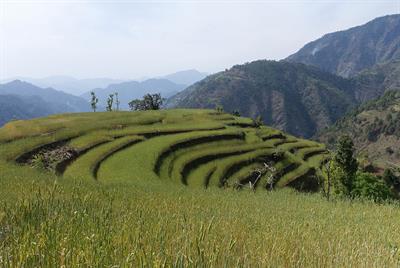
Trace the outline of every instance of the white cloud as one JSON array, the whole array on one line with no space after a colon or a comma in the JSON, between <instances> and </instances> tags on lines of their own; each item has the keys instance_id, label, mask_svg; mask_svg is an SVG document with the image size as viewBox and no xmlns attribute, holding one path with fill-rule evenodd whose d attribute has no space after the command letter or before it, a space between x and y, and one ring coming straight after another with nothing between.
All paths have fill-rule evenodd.
<instances>
[{"instance_id":1,"label":"white cloud","mask_svg":"<svg viewBox=\"0 0 400 268\"><path fill-rule=\"evenodd\" d=\"M210 2L189 1L185 2L150 3L131 1L74 1L70 2L62 1L13 2L4 0L1 4L0 33L2 55L0 76L29 76L40 77L59 74L80 77L109 77L132 78L142 76L152 76L189 68L194 68L210 72L222 70L236 64L261 58L280 59L294 52L308 42L315 39L328 32L349 28L385 14L400 13L398 0L382 2L348 1L340 1L336 3L329 1L299 1Z\"/></svg>"}]
</instances>

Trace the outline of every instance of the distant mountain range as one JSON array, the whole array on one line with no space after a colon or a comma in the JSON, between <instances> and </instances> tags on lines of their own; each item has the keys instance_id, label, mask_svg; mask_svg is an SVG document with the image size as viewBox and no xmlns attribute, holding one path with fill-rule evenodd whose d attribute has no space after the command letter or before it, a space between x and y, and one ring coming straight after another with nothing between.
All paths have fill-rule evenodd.
<instances>
[{"instance_id":1,"label":"distant mountain range","mask_svg":"<svg viewBox=\"0 0 400 268\"><path fill-rule=\"evenodd\" d=\"M202 72L196 71L198 70L190 69L192 70L187 70L174 73L162 77L160 78L166 79L176 84L184 85L189 86L203 79L208 76L208 73Z\"/></svg>"},{"instance_id":2,"label":"distant mountain range","mask_svg":"<svg viewBox=\"0 0 400 268\"><path fill-rule=\"evenodd\" d=\"M68 76L50 76L44 78L16 77L8 79L1 81L1 83L7 83L15 80L19 80L24 81L30 83L39 87L46 88L50 87L55 89L60 90L73 95L79 96L94 89L105 88L112 84L119 84L124 82L128 82L133 80L121 79L101 78L78 79ZM206 77L207 73L197 71L197 70L192 69L188 70L181 71L163 76L155 78L158 79L166 79L176 84L188 86ZM133 81L141 81L148 80L151 78L147 78Z\"/></svg>"},{"instance_id":3,"label":"distant mountain range","mask_svg":"<svg viewBox=\"0 0 400 268\"><path fill-rule=\"evenodd\" d=\"M90 111L90 104L82 98L75 96L50 88L40 88L29 83L17 80L4 84L0 84L0 112L1 124L3 124L9 120L14 119L27 119L55 113L78 112Z\"/></svg>"},{"instance_id":4,"label":"distant mountain range","mask_svg":"<svg viewBox=\"0 0 400 268\"><path fill-rule=\"evenodd\" d=\"M345 77L351 77L363 70L371 67L378 63L382 63L396 59L400 59L400 15L396 14L377 18L363 25L348 29L348 30L331 33L325 35L321 38L307 44L297 52L286 59L288 61L302 63L315 66L323 70Z\"/></svg>"},{"instance_id":5,"label":"distant mountain range","mask_svg":"<svg viewBox=\"0 0 400 268\"><path fill-rule=\"evenodd\" d=\"M133 81L118 83L120 84L111 84L105 88L101 88L90 90L94 92L99 100L99 105L105 106L108 96L117 92L119 96L120 103L120 108L125 110L129 109L128 103L134 99L142 98L145 94L150 93L161 93L162 97L166 98L171 96L186 88L186 85L176 84L166 79L149 79L142 82ZM90 101L91 96L89 91L81 96L81 97L88 101Z\"/></svg>"},{"instance_id":6,"label":"distant mountain range","mask_svg":"<svg viewBox=\"0 0 400 268\"><path fill-rule=\"evenodd\" d=\"M15 80L19 80L24 81L30 83L39 87L46 88L50 87L59 90L61 90L67 93L78 96L94 88L106 87L110 84L123 82L125 80L117 79L102 78L84 79L77 79L72 77L66 76L51 76L43 78L17 77L10 79L8 79L2 82L10 82Z\"/></svg>"}]
</instances>

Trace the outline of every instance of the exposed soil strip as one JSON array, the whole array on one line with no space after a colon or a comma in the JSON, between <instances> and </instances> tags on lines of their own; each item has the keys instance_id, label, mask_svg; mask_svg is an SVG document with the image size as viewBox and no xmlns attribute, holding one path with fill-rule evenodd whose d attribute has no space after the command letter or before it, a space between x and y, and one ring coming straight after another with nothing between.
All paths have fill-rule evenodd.
<instances>
[{"instance_id":1,"label":"exposed soil strip","mask_svg":"<svg viewBox=\"0 0 400 268\"><path fill-rule=\"evenodd\" d=\"M282 168L278 173L277 171L276 178L277 178L276 182L277 182L284 176L290 172L296 169L302 165L299 163L293 162Z\"/></svg>"},{"instance_id":2,"label":"exposed soil strip","mask_svg":"<svg viewBox=\"0 0 400 268\"><path fill-rule=\"evenodd\" d=\"M75 161L75 160L89 151L97 147L106 143L111 142L109 141L104 141L97 143L87 147L87 148L81 150L75 151L75 154L74 154L69 158L64 159L57 164L55 168L56 175L58 176L62 176L64 173L67 167Z\"/></svg>"},{"instance_id":3,"label":"exposed soil strip","mask_svg":"<svg viewBox=\"0 0 400 268\"><path fill-rule=\"evenodd\" d=\"M244 140L244 135L245 134L242 133L238 134L222 134L218 135L210 136L199 137L179 142L170 146L167 150L163 151L158 157L155 164L154 168L154 172L158 175L160 175L161 166L166 158L177 150L187 148L204 143L212 142L216 141L237 139Z\"/></svg>"},{"instance_id":4,"label":"exposed soil strip","mask_svg":"<svg viewBox=\"0 0 400 268\"><path fill-rule=\"evenodd\" d=\"M231 126L243 128L253 128L254 126L253 124L247 123L243 123L236 122L232 123L229 123L226 125Z\"/></svg>"},{"instance_id":5,"label":"exposed soil strip","mask_svg":"<svg viewBox=\"0 0 400 268\"><path fill-rule=\"evenodd\" d=\"M64 147L70 140L74 138L75 137L68 137L70 138L60 140L42 145L39 146L29 151L22 154L15 159L16 162L22 164L27 164L31 162L35 155L36 155L42 152L46 152L55 150L58 148Z\"/></svg>"},{"instance_id":6,"label":"exposed soil strip","mask_svg":"<svg viewBox=\"0 0 400 268\"><path fill-rule=\"evenodd\" d=\"M274 144L275 147L279 147L278 146L283 144L294 143L299 142L296 140L289 140L289 141L286 139L282 139L284 140L279 141Z\"/></svg>"},{"instance_id":7,"label":"exposed soil strip","mask_svg":"<svg viewBox=\"0 0 400 268\"><path fill-rule=\"evenodd\" d=\"M286 185L287 186L291 187L299 191L306 192L315 192L319 190L319 186L317 180L314 178L316 171L313 167L304 174L300 176Z\"/></svg>"},{"instance_id":8,"label":"exposed soil strip","mask_svg":"<svg viewBox=\"0 0 400 268\"><path fill-rule=\"evenodd\" d=\"M227 157L230 156L238 155L249 152L255 150L248 149L246 150L242 150L234 152L217 153L215 154L202 156L191 161L184 166L181 172L181 179L183 184L187 185L187 179L190 172L194 169L198 168L199 166L211 161L221 158ZM206 188L208 186L208 182L206 182L205 184Z\"/></svg>"},{"instance_id":9,"label":"exposed soil strip","mask_svg":"<svg viewBox=\"0 0 400 268\"><path fill-rule=\"evenodd\" d=\"M279 134L274 134L266 136L263 136L262 139L264 141L274 139L279 139L286 140L287 138L286 136L281 133L277 133Z\"/></svg>"},{"instance_id":10,"label":"exposed soil strip","mask_svg":"<svg viewBox=\"0 0 400 268\"><path fill-rule=\"evenodd\" d=\"M312 151L305 154L304 154L303 158L306 162L310 157L320 154L324 154L322 153L326 152L326 149L317 149L319 150Z\"/></svg>"},{"instance_id":11,"label":"exposed soil strip","mask_svg":"<svg viewBox=\"0 0 400 268\"><path fill-rule=\"evenodd\" d=\"M223 174L222 175L220 179L220 186L224 185L229 179L234 174L244 167L251 164L258 162L260 163L272 161L277 162L282 160L283 159L283 155L279 155L273 152L269 153L264 152L264 153L257 156L251 159L247 159L237 163L233 165Z\"/></svg>"},{"instance_id":12,"label":"exposed soil strip","mask_svg":"<svg viewBox=\"0 0 400 268\"><path fill-rule=\"evenodd\" d=\"M215 167L211 169L206 175L204 179L204 186L206 187L208 184L212 176L216 170L216 167Z\"/></svg>"}]
</instances>

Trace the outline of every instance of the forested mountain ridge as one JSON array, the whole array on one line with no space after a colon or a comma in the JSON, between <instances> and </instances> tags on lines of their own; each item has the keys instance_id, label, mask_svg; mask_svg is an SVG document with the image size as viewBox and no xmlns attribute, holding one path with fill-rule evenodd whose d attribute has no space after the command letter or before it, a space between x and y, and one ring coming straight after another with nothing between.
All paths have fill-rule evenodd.
<instances>
[{"instance_id":1,"label":"forested mountain ridge","mask_svg":"<svg viewBox=\"0 0 400 268\"><path fill-rule=\"evenodd\" d=\"M369 162L376 162L380 166L400 165L400 91L388 91L382 97L368 102L355 109L339 120L332 126L327 129L323 130L316 134L315 138L320 141L332 146L334 145L336 138L344 134L349 135L353 140L358 153L361 157Z\"/></svg>"},{"instance_id":2,"label":"forested mountain ridge","mask_svg":"<svg viewBox=\"0 0 400 268\"><path fill-rule=\"evenodd\" d=\"M357 100L361 103L377 98L381 96L388 91L393 91L400 90L400 59L376 65L363 71L359 74L353 78L352 78L355 84L354 88L355 92L355 96Z\"/></svg>"},{"instance_id":3,"label":"forested mountain ridge","mask_svg":"<svg viewBox=\"0 0 400 268\"><path fill-rule=\"evenodd\" d=\"M222 105L225 111L238 110L242 115L253 117L260 115L266 124L299 136L309 137L313 135L317 129L325 128L334 122L355 104L353 93L353 82L345 79L303 64L295 63L262 60L240 65L235 65L231 69L212 75L188 88L175 96L168 101L169 106L193 108L213 108L217 105Z\"/></svg>"},{"instance_id":4,"label":"forested mountain ridge","mask_svg":"<svg viewBox=\"0 0 400 268\"><path fill-rule=\"evenodd\" d=\"M400 15L396 14L377 18L363 25L351 28L350 29L327 34L320 38L307 44L297 52L285 59L291 62L300 62L306 64L315 66L323 70L345 77L350 77L355 75L365 69L374 66L375 64L382 63L400 58Z\"/></svg>"}]
</instances>

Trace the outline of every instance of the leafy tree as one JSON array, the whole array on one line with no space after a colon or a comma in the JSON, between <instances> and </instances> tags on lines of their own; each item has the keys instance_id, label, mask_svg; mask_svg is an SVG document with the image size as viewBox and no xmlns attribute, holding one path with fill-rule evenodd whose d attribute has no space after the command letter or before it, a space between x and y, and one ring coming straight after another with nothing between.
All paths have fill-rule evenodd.
<instances>
[{"instance_id":1,"label":"leafy tree","mask_svg":"<svg viewBox=\"0 0 400 268\"><path fill-rule=\"evenodd\" d=\"M352 191L352 196L357 197L364 198L372 200L376 202L381 202L393 198L392 192L389 187L385 182L385 181L380 178L369 173L363 173L359 172L361 173L357 173L356 178L354 184L354 188Z\"/></svg>"},{"instance_id":2,"label":"leafy tree","mask_svg":"<svg viewBox=\"0 0 400 268\"><path fill-rule=\"evenodd\" d=\"M223 113L224 111L223 106L219 104L218 103L215 107L215 110L219 113Z\"/></svg>"},{"instance_id":3,"label":"leafy tree","mask_svg":"<svg viewBox=\"0 0 400 268\"><path fill-rule=\"evenodd\" d=\"M111 110L112 112L112 107L114 99L114 95L112 94L111 93L107 99L107 103L106 110L110 112Z\"/></svg>"},{"instance_id":4,"label":"leafy tree","mask_svg":"<svg viewBox=\"0 0 400 268\"><path fill-rule=\"evenodd\" d=\"M90 92L91 96L91 106L93 110L93 112L96 112L97 107L98 99L95 94L96 93L92 91Z\"/></svg>"},{"instance_id":5,"label":"leafy tree","mask_svg":"<svg viewBox=\"0 0 400 268\"><path fill-rule=\"evenodd\" d=\"M237 110L233 110L232 112L232 116L233 115L237 117L240 117L241 116L239 111Z\"/></svg>"},{"instance_id":6,"label":"leafy tree","mask_svg":"<svg viewBox=\"0 0 400 268\"><path fill-rule=\"evenodd\" d=\"M120 103L118 96L118 92L115 92L114 95L115 96L116 110L119 111L119 107Z\"/></svg>"},{"instance_id":7,"label":"leafy tree","mask_svg":"<svg viewBox=\"0 0 400 268\"><path fill-rule=\"evenodd\" d=\"M334 177L336 181L336 190L338 190L347 196L351 196L354 181L355 177L358 167L357 161L354 156L354 144L350 137L346 135L339 137L337 145L337 150L334 156Z\"/></svg>"},{"instance_id":8,"label":"leafy tree","mask_svg":"<svg viewBox=\"0 0 400 268\"><path fill-rule=\"evenodd\" d=\"M258 128L262 126L263 124L263 120L261 116L260 115L258 116L254 119L253 120L253 126Z\"/></svg>"},{"instance_id":9,"label":"leafy tree","mask_svg":"<svg viewBox=\"0 0 400 268\"><path fill-rule=\"evenodd\" d=\"M133 100L128 104L131 110L139 111L148 110L159 110L161 107L165 99L161 97L161 96L160 92L155 94L146 94L143 98L142 100L138 99Z\"/></svg>"},{"instance_id":10,"label":"leafy tree","mask_svg":"<svg viewBox=\"0 0 400 268\"><path fill-rule=\"evenodd\" d=\"M382 177L382 178L388 185L393 186L398 186L400 182L399 179L394 173L391 169L385 169L384 173Z\"/></svg>"}]
</instances>

